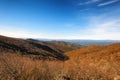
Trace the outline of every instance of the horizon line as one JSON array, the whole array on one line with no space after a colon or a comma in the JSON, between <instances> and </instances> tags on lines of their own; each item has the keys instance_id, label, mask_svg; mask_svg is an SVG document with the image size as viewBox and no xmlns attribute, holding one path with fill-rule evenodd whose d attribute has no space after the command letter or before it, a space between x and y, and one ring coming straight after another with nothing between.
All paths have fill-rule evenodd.
<instances>
[{"instance_id":1,"label":"horizon line","mask_svg":"<svg viewBox=\"0 0 120 80\"><path fill-rule=\"evenodd\" d=\"M61 38L62 39L58 38L41 38L37 37L39 38L29 37L19 37L11 36L1 35L0 33L0 37L1 36L7 37L14 38L26 39L30 39L43 40L41 39L48 40L102 40L111 41L109 40L114 41L120 41L119 39L86 39L84 38L85 39L80 38L82 39L77 38L71 39L73 38L69 39Z\"/></svg>"}]
</instances>

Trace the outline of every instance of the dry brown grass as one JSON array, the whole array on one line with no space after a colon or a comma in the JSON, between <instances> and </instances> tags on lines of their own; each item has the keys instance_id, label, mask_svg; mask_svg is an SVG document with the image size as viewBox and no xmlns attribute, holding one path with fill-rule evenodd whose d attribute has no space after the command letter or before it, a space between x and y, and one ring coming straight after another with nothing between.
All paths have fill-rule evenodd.
<instances>
[{"instance_id":1,"label":"dry brown grass","mask_svg":"<svg viewBox=\"0 0 120 80\"><path fill-rule=\"evenodd\" d=\"M47 61L33 60L29 59L31 58L20 56L22 55L16 54L11 54L7 53L5 54L1 54L0 59L0 80L90 80L95 79L95 80L103 78L102 80L104 80L107 78L99 72L98 73L95 69L88 67L90 68L84 66L80 67L79 65L73 65L76 63L68 62L52 61ZM85 68L82 68L83 67Z\"/></svg>"},{"instance_id":2,"label":"dry brown grass","mask_svg":"<svg viewBox=\"0 0 120 80\"><path fill-rule=\"evenodd\" d=\"M107 77L104 79L109 80L120 80L120 43L115 43L117 44L114 44L106 46L90 46L86 48L78 49L80 50L75 50L71 52L67 52L66 55L68 55L70 59L70 60L66 62L70 63L71 62L75 64L73 65L77 65L80 66L80 67L82 70L87 69L84 71L90 70L87 72L92 74L91 72L93 72L93 74L97 73L101 74L102 76Z\"/></svg>"},{"instance_id":3,"label":"dry brown grass","mask_svg":"<svg viewBox=\"0 0 120 80\"><path fill-rule=\"evenodd\" d=\"M37 60L33 60L30 58L23 56L22 56L18 53L19 54L2 53L1 51L0 56L0 80L120 80L120 44L115 44L111 45L102 47L98 46L93 46L70 52L66 53L70 58L70 60L62 62L63 61L47 61Z\"/></svg>"}]
</instances>

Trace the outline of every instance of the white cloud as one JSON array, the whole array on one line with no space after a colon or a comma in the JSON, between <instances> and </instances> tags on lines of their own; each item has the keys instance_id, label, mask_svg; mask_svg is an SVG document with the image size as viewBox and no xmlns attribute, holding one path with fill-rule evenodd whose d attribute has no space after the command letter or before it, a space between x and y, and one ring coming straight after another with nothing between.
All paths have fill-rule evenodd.
<instances>
[{"instance_id":1,"label":"white cloud","mask_svg":"<svg viewBox=\"0 0 120 80\"><path fill-rule=\"evenodd\" d=\"M119 1L120 0L110 0L112 1L108 1L103 3L98 4L99 7L109 5Z\"/></svg>"},{"instance_id":2,"label":"white cloud","mask_svg":"<svg viewBox=\"0 0 120 80\"><path fill-rule=\"evenodd\" d=\"M12 37L21 38L32 38L41 39L39 38L48 39L69 39L68 35L64 34L66 35L57 35L57 32L56 34L46 33L41 32L43 33L40 32L36 32L30 31L16 27L6 26L1 26L0 24L0 35ZM70 27L74 24L67 24L68 27Z\"/></svg>"},{"instance_id":3,"label":"white cloud","mask_svg":"<svg viewBox=\"0 0 120 80\"><path fill-rule=\"evenodd\" d=\"M96 16L92 17L89 17L88 20L89 21L87 25L88 26L81 26L83 27L87 27L78 31L74 31L74 33L71 33L67 34L68 32L64 35L58 36L50 36L54 39L86 39L101 40L120 40L120 20L118 19L107 18L103 16ZM76 26L78 25L74 25L74 27Z\"/></svg>"},{"instance_id":4,"label":"white cloud","mask_svg":"<svg viewBox=\"0 0 120 80\"><path fill-rule=\"evenodd\" d=\"M19 29L14 27L2 26L0 26L0 35L8 36L11 37L24 38L34 38L43 37L43 34L42 36L39 32L39 34L35 33L31 33L31 32L24 29L19 28Z\"/></svg>"},{"instance_id":5,"label":"white cloud","mask_svg":"<svg viewBox=\"0 0 120 80\"><path fill-rule=\"evenodd\" d=\"M88 1L81 3L77 4L80 5L85 5L95 3L101 0L88 0Z\"/></svg>"},{"instance_id":6,"label":"white cloud","mask_svg":"<svg viewBox=\"0 0 120 80\"><path fill-rule=\"evenodd\" d=\"M40 38L55 39L88 39L101 40L105 39L104 40L108 39L113 40L120 40L120 19L118 19L107 17L102 15L100 16L92 16L86 19L88 20L85 23L88 25L86 26L82 26L82 27L82 29L77 31L73 31L76 29L73 29L73 30L70 34L69 30L67 31L65 32L67 33L62 33L58 35L56 31L56 34L47 33L39 32L34 32L28 31L24 29L12 27L0 26L0 35L11 36L9 37L25 38ZM71 24L67 24L65 25L69 27L76 28L74 27L79 25L76 25L72 23ZM85 28L83 28L83 27L87 27Z\"/></svg>"},{"instance_id":7,"label":"white cloud","mask_svg":"<svg viewBox=\"0 0 120 80\"><path fill-rule=\"evenodd\" d=\"M79 39L93 39L100 40L104 39L105 41L105 39L116 40L120 40L120 36L119 38L120 34L120 20L113 19L109 19L105 17L101 16L103 17L99 16L101 17L92 17L88 19L89 21L87 28L83 30L83 29L78 32L74 35L74 38Z\"/></svg>"}]
</instances>

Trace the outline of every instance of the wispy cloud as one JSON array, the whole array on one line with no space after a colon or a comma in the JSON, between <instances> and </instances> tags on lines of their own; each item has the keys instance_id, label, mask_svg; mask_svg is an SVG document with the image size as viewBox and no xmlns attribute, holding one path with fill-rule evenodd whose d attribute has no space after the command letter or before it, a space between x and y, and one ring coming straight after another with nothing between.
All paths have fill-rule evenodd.
<instances>
[{"instance_id":1,"label":"wispy cloud","mask_svg":"<svg viewBox=\"0 0 120 80\"><path fill-rule=\"evenodd\" d=\"M75 31L73 32L75 33L72 33L66 36L64 35L60 37L61 36L56 36L60 39L85 39L100 40L120 40L120 19L110 18L109 18L104 15L99 15L101 16L91 16L88 18L87 19L86 23L87 25L81 27L85 27L83 28L79 28L79 30ZM72 25L73 27L77 26L78 26L80 25L75 25L74 23L74 26Z\"/></svg>"},{"instance_id":2,"label":"wispy cloud","mask_svg":"<svg viewBox=\"0 0 120 80\"><path fill-rule=\"evenodd\" d=\"M79 32L74 35L74 38L85 39L93 39L100 40L104 39L104 40L108 39L113 40L120 40L120 36L119 38L120 32L120 19L109 19L102 16L98 17L94 16L96 17L91 17L87 20L91 21L89 22L86 29L83 29L79 31Z\"/></svg>"},{"instance_id":3,"label":"wispy cloud","mask_svg":"<svg viewBox=\"0 0 120 80\"><path fill-rule=\"evenodd\" d=\"M1 25L3 26L0 25L0 35L2 35L11 37L24 38L36 38L43 37L43 36L41 33L37 34L39 33L35 33L25 30L26 29L17 28L9 26L5 26Z\"/></svg>"},{"instance_id":4,"label":"wispy cloud","mask_svg":"<svg viewBox=\"0 0 120 80\"><path fill-rule=\"evenodd\" d=\"M88 1L81 3L77 4L80 5L85 5L95 3L101 1L99 0L88 0Z\"/></svg>"},{"instance_id":5,"label":"wispy cloud","mask_svg":"<svg viewBox=\"0 0 120 80\"><path fill-rule=\"evenodd\" d=\"M32 38L41 39L39 38L44 39L69 39L68 35L64 34L66 35L55 35L58 33L54 34L39 32L34 32L19 28L12 27L10 26L6 26L0 25L0 35L12 37L21 38ZM68 28L69 27L73 26L73 24L67 24Z\"/></svg>"},{"instance_id":6,"label":"wispy cloud","mask_svg":"<svg viewBox=\"0 0 120 80\"><path fill-rule=\"evenodd\" d=\"M119 1L120 0L112 0L102 3L98 4L99 7L109 5Z\"/></svg>"},{"instance_id":7,"label":"wispy cloud","mask_svg":"<svg viewBox=\"0 0 120 80\"><path fill-rule=\"evenodd\" d=\"M109 19L105 17L101 16L97 17L99 16L92 16L88 18L88 22L89 21L86 26L82 26L85 27L87 26L87 28L83 29L78 30L80 31L74 31L74 33L66 33L63 35L54 35L42 33L36 33L28 31L21 29L15 29L15 28L13 29L8 27L4 28L6 26L0 26L0 35L11 36L9 37L25 38L41 38L56 39L87 39L100 40L104 40L108 39L113 40L120 40L120 19ZM68 27L74 26L75 28L75 25L71 24L67 24Z\"/></svg>"}]
</instances>

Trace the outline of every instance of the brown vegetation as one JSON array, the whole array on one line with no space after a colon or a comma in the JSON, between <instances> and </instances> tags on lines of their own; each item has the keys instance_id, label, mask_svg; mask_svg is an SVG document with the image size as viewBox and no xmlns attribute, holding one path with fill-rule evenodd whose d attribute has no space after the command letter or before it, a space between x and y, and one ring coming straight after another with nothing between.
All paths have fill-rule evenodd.
<instances>
[{"instance_id":1,"label":"brown vegetation","mask_svg":"<svg viewBox=\"0 0 120 80\"><path fill-rule=\"evenodd\" d=\"M69 52L66 53L66 55L68 55L70 59L68 62L68 63L70 62L75 64L73 65L76 65L80 67L82 69L87 68L86 71L90 69L90 68L93 69L89 72L93 72L93 74L97 74L97 72L99 72L99 76L100 76L102 77L100 78L105 77L105 80L120 80L120 43L118 43L114 44L105 46L90 46L86 48L81 48L83 49L76 50ZM94 72L95 70L95 73Z\"/></svg>"},{"instance_id":2,"label":"brown vegetation","mask_svg":"<svg viewBox=\"0 0 120 80\"><path fill-rule=\"evenodd\" d=\"M5 49L1 49L0 56L0 80L120 80L120 43L117 43L115 44L103 46L91 46L84 48L79 49L64 53L69 57L69 60L63 61L52 61L44 60L32 59L28 57L21 55L20 56L21 52L16 52L16 54L11 54L14 52L3 51L1 51ZM29 54L28 56L30 56Z\"/></svg>"},{"instance_id":3,"label":"brown vegetation","mask_svg":"<svg viewBox=\"0 0 120 80\"><path fill-rule=\"evenodd\" d=\"M14 53L18 52L23 55L30 56L34 57L35 59L48 60L63 60L63 61L68 59L68 57L63 54L64 52L79 48L80 46L69 43L61 42L47 42L41 41L25 40L16 38L12 38L3 36L0 36L0 51L3 52L10 52Z\"/></svg>"},{"instance_id":4,"label":"brown vegetation","mask_svg":"<svg viewBox=\"0 0 120 80\"><path fill-rule=\"evenodd\" d=\"M94 68L85 66L84 67L84 68L80 68L80 66L78 65L74 65L75 63L68 62L54 61L45 61L37 60L33 60L27 57L24 57L18 54L13 54L5 53L7 54L1 53L0 60L0 80L94 80L92 79L97 80L105 80L107 79L105 75L104 75L100 72L96 71ZM81 65L82 67L83 67L83 65Z\"/></svg>"}]
</instances>

